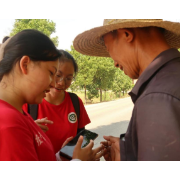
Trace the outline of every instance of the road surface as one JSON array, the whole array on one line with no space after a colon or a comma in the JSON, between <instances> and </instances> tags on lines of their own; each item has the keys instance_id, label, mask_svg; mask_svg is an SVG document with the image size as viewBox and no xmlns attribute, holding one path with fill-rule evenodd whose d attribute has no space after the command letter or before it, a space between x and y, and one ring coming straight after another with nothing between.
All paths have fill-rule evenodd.
<instances>
[{"instance_id":1,"label":"road surface","mask_svg":"<svg viewBox=\"0 0 180 180\"><path fill-rule=\"evenodd\" d=\"M126 132L129 122L133 108L133 104L130 97L127 98L125 98L113 101L100 103L96 104L86 105L85 107L88 114L91 120L90 124L86 126L86 129L90 130L97 133L99 135L97 139L94 142L94 147L100 146L100 142L104 140L102 135L110 135L114 136L119 137L119 135Z\"/></svg>"}]
</instances>

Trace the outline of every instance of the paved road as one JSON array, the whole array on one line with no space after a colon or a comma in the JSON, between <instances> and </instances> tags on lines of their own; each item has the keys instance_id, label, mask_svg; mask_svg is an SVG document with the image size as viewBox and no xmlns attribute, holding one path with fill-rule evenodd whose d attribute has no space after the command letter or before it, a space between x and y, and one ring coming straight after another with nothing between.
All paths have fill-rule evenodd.
<instances>
[{"instance_id":1,"label":"paved road","mask_svg":"<svg viewBox=\"0 0 180 180\"><path fill-rule=\"evenodd\" d=\"M92 131L97 133L99 135L97 139L94 142L94 147L95 147L99 146L100 142L104 140L102 135L110 135L114 136L119 137L120 134L126 132L129 122L133 108L133 104L130 98L124 98L122 99L109 102L97 103L99 104L86 105L85 107L89 116L91 120L90 124L86 126L86 129L88 129Z\"/></svg>"}]
</instances>

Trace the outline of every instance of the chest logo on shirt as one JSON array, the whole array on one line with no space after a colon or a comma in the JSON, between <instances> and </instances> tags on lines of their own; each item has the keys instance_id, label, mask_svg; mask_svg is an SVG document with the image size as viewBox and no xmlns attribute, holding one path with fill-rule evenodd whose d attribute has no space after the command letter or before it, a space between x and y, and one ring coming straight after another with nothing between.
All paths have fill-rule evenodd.
<instances>
[{"instance_id":1,"label":"chest logo on shirt","mask_svg":"<svg viewBox=\"0 0 180 180\"><path fill-rule=\"evenodd\" d=\"M35 135L35 139L39 147L43 142L43 140L46 141L46 140L39 131L38 134Z\"/></svg>"},{"instance_id":2,"label":"chest logo on shirt","mask_svg":"<svg viewBox=\"0 0 180 180\"><path fill-rule=\"evenodd\" d=\"M72 112L68 114L68 119L70 123L76 123L77 121L77 116L75 112Z\"/></svg>"}]
</instances>

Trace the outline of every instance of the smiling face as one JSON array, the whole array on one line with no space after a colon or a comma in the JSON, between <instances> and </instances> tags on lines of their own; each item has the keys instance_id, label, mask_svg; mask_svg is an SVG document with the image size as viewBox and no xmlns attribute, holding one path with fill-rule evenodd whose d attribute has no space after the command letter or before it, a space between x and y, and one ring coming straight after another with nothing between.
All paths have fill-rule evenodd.
<instances>
[{"instance_id":1,"label":"smiling face","mask_svg":"<svg viewBox=\"0 0 180 180\"><path fill-rule=\"evenodd\" d=\"M41 103L43 98L46 97L46 93L50 91L50 87L51 88L55 86L55 77L57 70L58 64L58 60L54 61L46 61L48 62L42 61L36 62L34 63L32 62L28 69L29 74L28 75L26 78L26 85L27 89L25 93L24 91L26 98L26 102L31 103Z\"/></svg>"},{"instance_id":2,"label":"smiling face","mask_svg":"<svg viewBox=\"0 0 180 180\"><path fill-rule=\"evenodd\" d=\"M69 88L73 79L74 71L74 67L72 62L70 61L63 61L65 62L60 62L58 68L58 70L56 76L56 82L55 87L50 89L50 92L51 96L58 96L58 95L63 93L67 88Z\"/></svg>"},{"instance_id":3,"label":"smiling face","mask_svg":"<svg viewBox=\"0 0 180 180\"><path fill-rule=\"evenodd\" d=\"M134 40L133 33L130 32L132 31L127 31L127 32L123 29L119 29L121 30L117 30L117 32L114 36L111 32L103 36L105 44L105 45L109 54L114 61L114 65L124 71L124 73L133 79L137 79L139 77L138 68L138 62L136 61L134 48L135 50L133 40Z\"/></svg>"}]
</instances>

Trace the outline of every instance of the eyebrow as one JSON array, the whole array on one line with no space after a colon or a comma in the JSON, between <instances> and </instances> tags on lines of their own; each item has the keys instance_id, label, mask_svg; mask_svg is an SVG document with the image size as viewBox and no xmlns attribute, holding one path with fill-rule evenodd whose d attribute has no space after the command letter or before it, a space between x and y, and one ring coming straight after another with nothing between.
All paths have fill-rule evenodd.
<instances>
[{"instance_id":1,"label":"eyebrow","mask_svg":"<svg viewBox=\"0 0 180 180\"><path fill-rule=\"evenodd\" d=\"M55 74L57 72L57 68L54 66L53 66L55 70Z\"/></svg>"},{"instance_id":2,"label":"eyebrow","mask_svg":"<svg viewBox=\"0 0 180 180\"><path fill-rule=\"evenodd\" d=\"M69 74L66 76L73 76L73 74ZM57 71L62 74L64 74L59 70Z\"/></svg>"}]
</instances>

